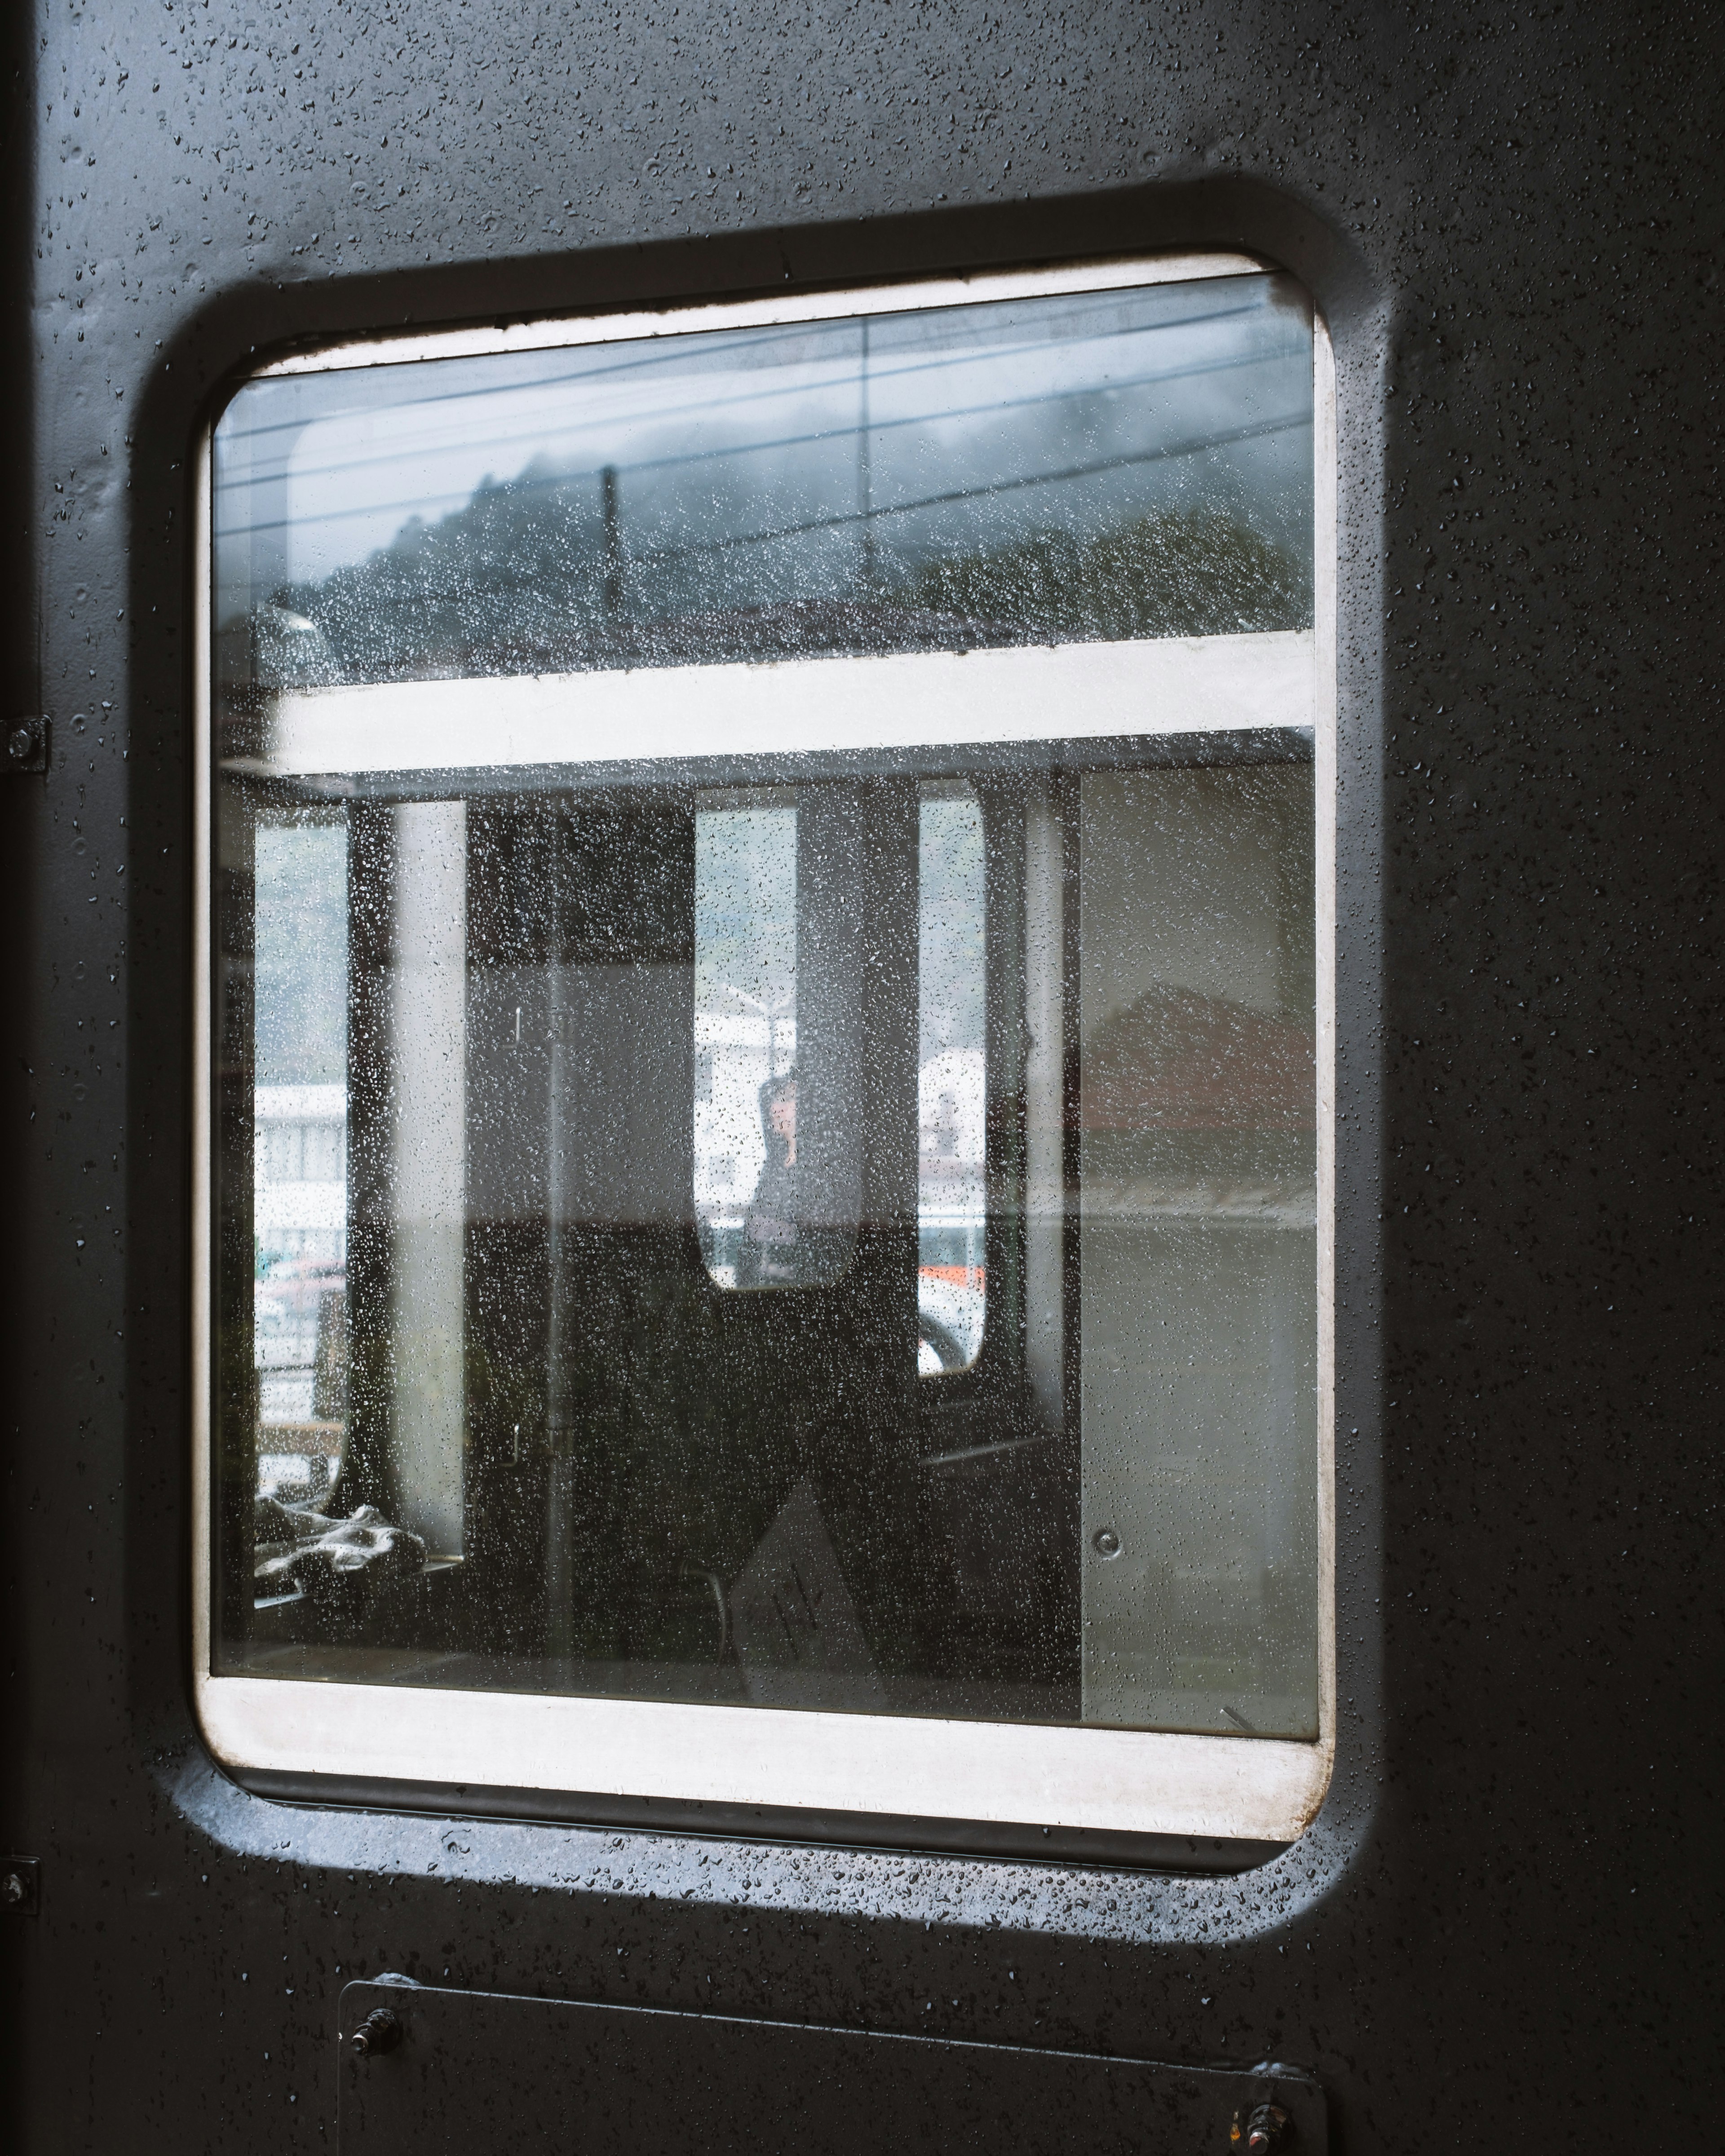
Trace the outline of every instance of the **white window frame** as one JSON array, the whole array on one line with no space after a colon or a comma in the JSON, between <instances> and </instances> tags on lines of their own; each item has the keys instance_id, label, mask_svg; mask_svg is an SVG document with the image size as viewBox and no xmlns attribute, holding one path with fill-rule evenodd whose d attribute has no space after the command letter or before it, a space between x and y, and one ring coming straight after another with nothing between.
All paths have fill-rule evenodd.
<instances>
[{"instance_id":1,"label":"white window frame","mask_svg":"<svg viewBox=\"0 0 1725 2156\"><path fill-rule=\"evenodd\" d=\"M195 886L191 1417L193 1704L209 1750L242 1779L248 1774L539 1792L778 1812L885 1815L979 1825L1285 1844L1315 1818L1330 1781L1335 1748L1334 1229L1336 410L1333 357L1322 319L1314 314L1314 629L1308 633L696 669L710 744L714 711L729 702L742 749L771 749L784 739L774 713L809 707L796 675L821 667L821 706L835 737L822 745L1040 737L1056 696L1060 706L1118 712L1123 690L1145 711L1147 732L1295 723L1281 687L1310 670L1316 786L1318 1737L1312 1741L220 1676L212 1671L213 421L198 447L195 576ZM800 297L731 302L334 343L258 370L254 378L1261 274L1276 266L1250 255L1188 252ZM632 754L675 754L678 708L687 709L688 669L487 684L508 697L511 761L580 761L619 737L618 711L628 706ZM411 696L421 737L470 682L390 685L286 698L279 706L274 768L364 768L368 731L377 732L376 758L387 761L393 700ZM917 707L941 709L941 732L918 731Z\"/></svg>"}]
</instances>

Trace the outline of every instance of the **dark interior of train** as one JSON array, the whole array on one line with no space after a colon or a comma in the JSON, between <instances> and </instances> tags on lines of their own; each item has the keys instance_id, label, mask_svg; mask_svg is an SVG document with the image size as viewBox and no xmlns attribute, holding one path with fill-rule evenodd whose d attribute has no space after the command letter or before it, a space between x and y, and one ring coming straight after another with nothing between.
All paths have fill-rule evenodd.
<instances>
[{"instance_id":1,"label":"dark interior of train","mask_svg":"<svg viewBox=\"0 0 1725 2156\"><path fill-rule=\"evenodd\" d=\"M978 757L968 774L831 768L763 785L668 780L434 794L424 782L340 803L230 775L233 859L251 858L250 942L228 954L223 1228L239 1293L224 1313L222 1669L243 1672L969 1717L1301 1732L1314 1716L1312 891L1310 737L1288 731ZM252 1215L271 1142L269 1078L322 1035L345 1096L346 1246L339 1257L272 1262ZM1206 1487L1220 1464L1250 1486L1219 1524ZM300 1404L267 1341L299 1324ZM1129 1612L1156 1598L1150 1640L1128 1639Z\"/></svg>"}]
</instances>

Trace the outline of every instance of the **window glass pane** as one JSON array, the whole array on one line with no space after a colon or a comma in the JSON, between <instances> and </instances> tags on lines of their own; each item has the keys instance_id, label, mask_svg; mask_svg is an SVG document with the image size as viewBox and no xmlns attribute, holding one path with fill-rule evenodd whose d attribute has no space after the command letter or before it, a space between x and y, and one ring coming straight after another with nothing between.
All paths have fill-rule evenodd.
<instances>
[{"instance_id":1,"label":"window glass pane","mask_svg":"<svg viewBox=\"0 0 1725 2156\"><path fill-rule=\"evenodd\" d=\"M919 1374L930 1377L973 1364L981 1345L986 1294L984 861L981 812L972 788L923 788L919 870L918 1226Z\"/></svg>"},{"instance_id":2,"label":"window glass pane","mask_svg":"<svg viewBox=\"0 0 1725 2156\"><path fill-rule=\"evenodd\" d=\"M1197 284L267 378L243 389L218 429L216 534L214 1666L226 1673L1292 1738L1317 1729L1317 1402L1311 318L1284 280L1250 275Z\"/></svg>"},{"instance_id":3,"label":"window glass pane","mask_svg":"<svg viewBox=\"0 0 1725 2156\"><path fill-rule=\"evenodd\" d=\"M1049 299L269 379L242 389L217 429L215 484L220 671L230 687L551 672L837 651L936 649L1302 629L1311 615L1311 338L1307 308L1286 281L1262 276Z\"/></svg>"}]
</instances>

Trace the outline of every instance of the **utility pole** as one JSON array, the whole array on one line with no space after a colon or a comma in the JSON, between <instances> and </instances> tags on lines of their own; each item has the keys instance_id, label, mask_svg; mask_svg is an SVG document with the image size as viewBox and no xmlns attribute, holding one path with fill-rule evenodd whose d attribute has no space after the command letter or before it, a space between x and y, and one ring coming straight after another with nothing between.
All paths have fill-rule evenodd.
<instances>
[{"instance_id":1,"label":"utility pole","mask_svg":"<svg viewBox=\"0 0 1725 2156\"><path fill-rule=\"evenodd\" d=\"M619 508L618 469L608 464L601 471L601 504L603 535L603 607L607 622L614 625L620 617L624 594L624 574Z\"/></svg>"},{"instance_id":2,"label":"utility pole","mask_svg":"<svg viewBox=\"0 0 1725 2156\"><path fill-rule=\"evenodd\" d=\"M860 525L860 583L865 593L874 587L877 564L872 518L869 379L870 321L865 316L860 323L860 348L857 460L857 503Z\"/></svg>"}]
</instances>

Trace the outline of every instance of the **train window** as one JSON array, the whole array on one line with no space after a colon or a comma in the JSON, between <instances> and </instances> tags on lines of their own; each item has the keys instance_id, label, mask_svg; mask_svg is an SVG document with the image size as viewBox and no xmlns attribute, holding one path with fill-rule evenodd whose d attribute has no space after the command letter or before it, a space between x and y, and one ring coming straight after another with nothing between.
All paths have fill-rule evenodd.
<instances>
[{"instance_id":1,"label":"train window","mask_svg":"<svg viewBox=\"0 0 1725 2156\"><path fill-rule=\"evenodd\" d=\"M1302 292L1254 261L1213 256L422 337L290 356L240 387L209 439L201 1173L198 1692L210 1741L236 1768L847 1813L1286 1840L1312 1813L1329 1763L1327 882L1331 742L1326 346Z\"/></svg>"},{"instance_id":2,"label":"train window","mask_svg":"<svg viewBox=\"0 0 1725 2156\"><path fill-rule=\"evenodd\" d=\"M855 1250L859 1157L855 1142L855 1040L810 1014L803 1027L813 1070L798 1070L798 816L793 798L782 789L739 800L733 795L697 805L696 816L695 1023L699 1072L694 1137L694 1203L708 1276L721 1288L829 1286L846 1269Z\"/></svg>"}]
</instances>

